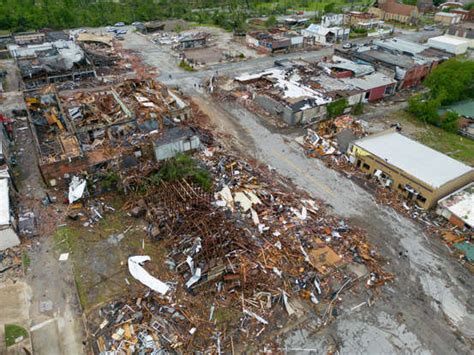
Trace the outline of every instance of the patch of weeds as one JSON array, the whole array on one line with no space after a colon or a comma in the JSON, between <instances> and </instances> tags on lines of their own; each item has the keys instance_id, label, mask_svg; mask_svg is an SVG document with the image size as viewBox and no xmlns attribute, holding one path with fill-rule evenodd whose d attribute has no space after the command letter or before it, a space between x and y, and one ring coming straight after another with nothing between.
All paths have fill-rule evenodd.
<instances>
[{"instance_id":1,"label":"patch of weeds","mask_svg":"<svg viewBox=\"0 0 474 355\"><path fill-rule=\"evenodd\" d=\"M363 114L364 110L364 104L361 102L360 102L353 106L352 113L355 115L359 115Z\"/></svg>"},{"instance_id":2,"label":"patch of weeds","mask_svg":"<svg viewBox=\"0 0 474 355\"><path fill-rule=\"evenodd\" d=\"M186 178L190 178L205 190L209 191L212 186L212 179L210 173L206 170L198 166L197 161L185 154L178 154L175 158L168 160L161 168L161 169L150 177L150 182L157 185L162 181L174 181Z\"/></svg>"},{"instance_id":3,"label":"patch of weeds","mask_svg":"<svg viewBox=\"0 0 474 355\"><path fill-rule=\"evenodd\" d=\"M226 324L230 324L236 320L240 317L240 313L235 310L236 309L230 308L217 308L214 314L214 318L218 327L221 326L225 326Z\"/></svg>"},{"instance_id":4,"label":"patch of weeds","mask_svg":"<svg viewBox=\"0 0 474 355\"><path fill-rule=\"evenodd\" d=\"M194 72L195 70L189 63L184 60L181 60L180 64L179 62L179 67L185 70L185 71Z\"/></svg>"},{"instance_id":5,"label":"patch of weeds","mask_svg":"<svg viewBox=\"0 0 474 355\"><path fill-rule=\"evenodd\" d=\"M81 275L77 273L75 273L74 278L76 288L78 297L79 297L79 301L83 310L85 310L89 304L88 300L88 296L87 289L81 279Z\"/></svg>"},{"instance_id":6,"label":"patch of weeds","mask_svg":"<svg viewBox=\"0 0 474 355\"><path fill-rule=\"evenodd\" d=\"M79 231L71 227L65 226L67 227L62 227L56 230L55 234L53 235L54 245L55 250L61 253L71 251L73 248L75 243L77 239L80 235Z\"/></svg>"},{"instance_id":7,"label":"patch of weeds","mask_svg":"<svg viewBox=\"0 0 474 355\"><path fill-rule=\"evenodd\" d=\"M12 324L6 324L4 328L5 330L5 339L6 347L8 347L14 345L17 338L22 337L25 339L28 338L29 334L27 330L24 328L20 326Z\"/></svg>"},{"instance_id":8,"label":"patch of weeds","mask_svg":"<svg viewBox=\"0 0 474 355\"><path fill-rule=\"evenodd\" d=\"M31 260L29 256L26 252L23 252L22 255L22 264L24 272L26 272L26 271L30 265L31 264Z\"/></svg>"}]
</instances>

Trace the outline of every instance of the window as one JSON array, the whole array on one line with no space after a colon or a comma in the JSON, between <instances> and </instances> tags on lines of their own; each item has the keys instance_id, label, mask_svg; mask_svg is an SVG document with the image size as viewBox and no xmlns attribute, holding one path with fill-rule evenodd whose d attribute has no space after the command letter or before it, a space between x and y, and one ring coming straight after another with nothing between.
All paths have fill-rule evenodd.
<instances>
[{"instance_id":1,"label":"window","mask_svg":"<svg viewBox=\"0 0 474 355\"><path fill-rule=\"evenodd\" d=\"M426 198L421 195L422 194L418 194L417 196L417 200L421 202L421 203L425 203L426 202Z\"/></svg>"},{"instance_id":2,"label":"window","mask_svg":"<svg viewBox=\"0 0 474 355\"><path fill-rule=\"evenodd\" d=\"M393 94L393 92L394 86L387 86L385 89L384 95L389 95Z\"/></svg>"},{"instance_id":3,"label":"window","mask_svg":"<svg viewBox=\"0 0 474 355\"><path fill-rule=\"evenodd\" d=\"M363 163L363 168L368 170L369 168L370 170L370 167L367 163Z\"/></svg>"}]
</instances>

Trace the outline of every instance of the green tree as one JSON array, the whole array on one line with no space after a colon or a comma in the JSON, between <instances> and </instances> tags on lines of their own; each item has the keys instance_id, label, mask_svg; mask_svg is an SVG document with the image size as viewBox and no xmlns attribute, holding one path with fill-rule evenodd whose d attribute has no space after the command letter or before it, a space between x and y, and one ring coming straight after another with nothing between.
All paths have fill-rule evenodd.
<instances>
[{"instance_id":1,"label":"green tree","mask_svg":"<svg viewBox=\"0 0 474 355\"><path fill-rule=\"evenodd\" d=\"M268 28L271 28L276 26L277 22L277 20L275 16L274 15L270 15L265 22L265 26Z\"/></svg>"},{"instance_id":2,"label":"green tree","mask_svg":"<svg viewBox=\"0 0 474 355\"><path fill-rule=\"evenodd\" d=\"M336 11L336 7L335 3L332 2L327 4L324 7L324 13L334 13Z\"/></svg>"},{"instance_id":3,"label":"green tree","mask_svg":"<svg viewBox=\"0 0 474 355\"><path fill-rule=\"evenodd\" d=\"M439 65L428 77L423 84L430 89L430 97L435 98L441 101L441 104L448 104L468 98L474 97L474 61L468 60L461 60L454 58Z\"/></svg>"},{"instance_id":4,"label":"green tree","mask_svg":"<svg viewBox=\"0 0 474 355\"><path fill-rule=\"evenodd\" d=\"M459 129L459 115L455 112L451 111L447 111L443 116L441 119L441 128L449 132L456 133Z\"/></svg>"}]
</instances>

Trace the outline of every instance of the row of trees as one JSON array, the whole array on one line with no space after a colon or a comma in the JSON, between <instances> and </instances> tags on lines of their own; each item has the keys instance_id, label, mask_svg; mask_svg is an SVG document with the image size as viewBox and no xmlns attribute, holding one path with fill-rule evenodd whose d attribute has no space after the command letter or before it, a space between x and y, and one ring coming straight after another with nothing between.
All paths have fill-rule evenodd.
<instances>
[{"instance_id":1,"label":"row of trees","mask_svg":"<svg viewBox=\"0 0 474 355\"><path fill-rule=\"evenodd\" d=\"M474 61L453 58L445 62L433 71L425 81L424 84L429 90L427 93L414 95L409 101L408 111L412 113L419 119L423 121L440 127L448 131L455 132L458 130L458 124L459 118L457 114L449 111L442 115L438 113L440 107L446 105L452 104L465 99L470 99L474 98Z\"/></svg>"},{"instance_id":2,"label":"row of trees","mask_svg":"<svg viewBox=\"0 0 474 355\"><path fill-rule=\"evenodd\" d=\"M332 12L337 10L336 5L337 0L203 0L120 0L116 1L108 0L0 0L0 29L14 31L23 31L44 28L60 29L90 26L99 26L111 24L121 21L128 23L135 21L144 21L171 18L180 18L201 23L212 23L227 29L238 29L244 26L246 19L251 16L274 15L286 13L289 8L311 8L317 5L323 12ZM348 5L367 0L347 0Z\"/></svg>"},{"instance_id":3,"label":"row of trees","mask_svg":"<svg viewBox=\"0 0 474 355\"><path fill-rule=\"evenodd\" d=\"M15 31L23 31L44 28L60 29L80 27L109 25L118 22L146 21L173 18L180 18L201 23L212 23L227 29L237 28L243 24L254 5L255 1L247 0L241 1L235 0L122 0L118 2L102 0L95 1L87 0L44 0L40 2L33 0L2 0L0 4L0 29Z\"/></svg>"}]
</instances>

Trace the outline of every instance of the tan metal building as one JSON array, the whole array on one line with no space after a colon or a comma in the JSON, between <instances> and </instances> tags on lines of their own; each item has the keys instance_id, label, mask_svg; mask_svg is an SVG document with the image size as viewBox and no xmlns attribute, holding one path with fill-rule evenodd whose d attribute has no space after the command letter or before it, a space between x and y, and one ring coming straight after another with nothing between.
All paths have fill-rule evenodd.
<instances>
[{"instance_id":1,"label":"tan metal building","mask_svg":"<svg viewBox=\"0 0 474 355\"><path fill-rule=\"evenodd\" d=\"M351 144L348 152L351 157L351 161L361 170L377 179L385 186L397 192L405 198L414 202L421 207L427 209L435 205L437 201L445 196L474 181L474 169L450 157L408 138L393 130L389 130L377 134L368 136Z\"/></svg>"}]
</instances>

